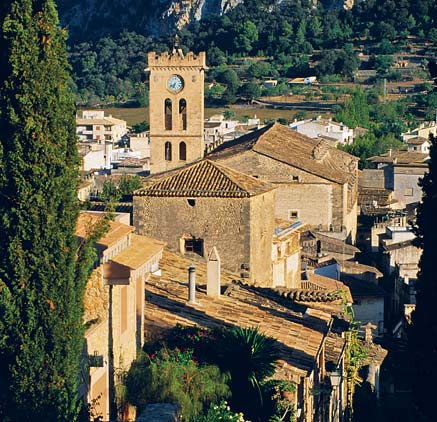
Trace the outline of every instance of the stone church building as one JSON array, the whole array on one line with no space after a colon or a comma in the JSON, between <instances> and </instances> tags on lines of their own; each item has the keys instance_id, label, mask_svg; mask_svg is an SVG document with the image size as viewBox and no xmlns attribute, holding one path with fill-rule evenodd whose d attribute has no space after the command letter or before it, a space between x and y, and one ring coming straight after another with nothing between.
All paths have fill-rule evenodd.
<instances>
[{"instance_id":1,"label":"stone church building","mask_svg":"<svg viewBox=\"0 0 437 422\"><path fill-rule=\"evenodd\" d=\"M133 206L134 210L134 223L137 233L165 241L170 249L179 251L183 254L191 252L206 258L215 245L225 268L235 273L244 272L251 282L263 285L272 280L272 249L275 226L274 209L274 187L262 181L208 160L203 160L158 179L135 193Z\"/></svg>"},{"instance_id":2,"label":"stone church building","mask_svg":"<svg viewBox=\"0 0 437 422\"><path fill-rule=\"evenodd\" d=\"M221 145L207 156L208 159L234 169L275 186L275 216L283 220L299 220L333 236L347 239L354 244L356 238L357 218L358 158L329 145L323 140L313 139L291 130L285 126L276 123Z\"/></svg>"}]
</instances>

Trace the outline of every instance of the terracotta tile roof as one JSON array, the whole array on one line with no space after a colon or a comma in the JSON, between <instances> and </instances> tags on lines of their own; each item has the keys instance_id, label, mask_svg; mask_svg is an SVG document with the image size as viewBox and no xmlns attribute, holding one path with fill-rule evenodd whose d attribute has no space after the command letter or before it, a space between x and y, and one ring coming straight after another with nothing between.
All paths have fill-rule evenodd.
<instances>
[{"instance_id":1,"label":"terracotta tile roof","mask_svg":"<svg viewBox=\"0 0 437 422\"><path fill-rule=\"evenodd\" d=\"M118 167L142 167L146 164L148 163L149 159L147 158L140 159L138 158L127 158L118 163Z\"/></svg>"},{"instance_id":2,"label":"terracotta tile roof","mask_svg":"<svg viewBox=\"0 0 437 422\"><path fill-rule=\"evenodd\" d=\"M401 249L407 247L414 246L414 242L413 239L408 239L410 240L407 240L399 242L387 244L383 244L383 246L382 247L384 251L391 251Z\"/></svg>"},{"instance_id":3,"label":"terracotta tile roof","mask_svg":"<svg viewBox=\"0 0 437 422\"><path fill-rule=\"evenodd\" d=\"M310 138L278 123L274 123L259 130L252 132L233 141L226 142L210 153L208 157L215 160L224 159L248 150L252 150L256 152L287 164L337 183L343 184L352 180L355 176L357 158L329 145L326 141Z\"/></svg>"},{"instance_id":4,"label":"terracotta tile roof","mask_svg":"<svg viewBox=\"0 0 437 422\"><path fill-rule=\"evenodd\" d=\"M254 293L253 288L234 283L226 294L217 299L206 296L204 290L198 288L196 294L197 306L187 303L188 288L186 282L179 280L169 280L165 275L165 269L163 268L163 277L151 276L146 284L146 325L165 328L169 328L178 324L192 326L196 325L204 327L258 327L261 332L276 339L282 363L282 370L297 381L297 377L308 374L315 366L315 359L331 324L331 316L325 312L303 307L299 311L292 309L291 302L289 306L284 306L284 301L271 299L261 294Z\"/></svg>"},{"instance_id":5,"label":"terracotta tile roof","mask_svg":"<svg viewBox=\"0 0 437 422\"><path fill-rule=\"evenodd\" d=\"M338 253L342 253L354 255L360 251L360 249L343 241L343 240L328 236L316 231L312 231L312 233L316 238L320 240L321 244L322 251Z\"/></svg>"},{"instance_id":6,"label":"terracotta tile roof","mask_svg":"<svg viewBox=\"0 0 437 422\"><path fill-rule=\"evenodd\" d=\"M189 265L193 264L193 260L186 256L184 256L166 249L164 249L163 255L160 261L160 267L164 269L165 276L171 280L185 280L187 277L187 269ZM196 279L198 284L202 285L206 285L206 276L207 272L206 267L206 260L200 257L200 260L194 262L196 269ZM232 273L226 270L221 270L221 285L228 285L239 278L239 274Z\"/></svg>"},{"instance_id":7,"label":"terracotta tile roof","mask_svg":"<svg viewBox=\"0 0 437 422\"><path fill-rule=\"evenodd\" d=\"M133 207L132 202L127 202L121 203L121 202L115 205L115 212L132 213L133 211ZM89 210L92 211L103 211L107 210L107 206L108 205L103 202L99 202L93 201L90 203L90 207Z\"/></svg>"},{"instance_id":8,"label":"terracotta tile roof","mask_svg":"<svg viewBox=\"0 0 437 422\"><path fill-rule=\"evenodd\" d=\"M311 272L307 272L306 275L308 281L315 287L312 288L318 288L329 291L333 292L338 291L343 291L346 296L347 303L352 303L353 301L351 293L349 287L342 282L329 277L322 276L318 274L315 274Z\"/></svg>"},{"instance_id":9,"label":"terracotta tile roof","mask_svg":"<svg viewBox=\"0 0 437 422\"><path fill-rule=\"evenodd\" d=\"M344 349L346 344L346 340L336 333L330 332L326 338L325 345L325 357L326 363L330 362L329 363L337 367L343 354Z\"/></svg>"},{"instance_id":10,"label":"terracotta tile roof","mask_svg":"<svg viewBox=\"0 0 437 422\"><path fill-rule=\"evenodd\" d=\"M111 259L112 261L128 267L135 270L142 266L142 265L155 256L161 253L165 245L165 243L149 237L132 234L131 237L131 242L130 246Z\"/></svg>"},{"instance_id":11,"label":"terracotta tile roof","mask_svg":"<svg viewBox=\"0 0 437 422\"><path fill-rule=\"evenodd\" d=\"M287 289L278 289L260 288L233 281L236 277L226 272L221 273L222 285L229 285L219 299L208 297L206 293L206 264L195 262L197 287L196 296L197 305L188 304L187 268L191 261L166 249L160 262L162 277L152 275L146 283L146 307L145 311L146 325L152 332L156 329L169 329L178 323L186 326L221 327L225 326L258 327L260 331L276 339L281 355L277 370L277 377L293 378L296 382L298 376L306 375L314 367L316 355L331 325L331 308L319 309L302 302L298 302L291 296L295 293Z\"/></svg>"},{"instance_id":12,"label":"terracotta tile roof","mask_svg":"<svg viewBox=\"0 0 437 422\"><path fill-rule=\"evenodd\" d=\"M385 163L408 164L423 163L429 158L429 154L425 153L410 151L392 151L378 156L374 156L367 159L368 161L376 163Z\"/></svg>"},{"instance_id":13,"label":"terracotta tile roof","mask_svg":"<svg viewBox=\"0 0 437 422\"><path fill-rule=\"evenodd\" d=\"M237 198L254 196L274 189L274 187L253 177L246 175L208 160L203 160L194 164L184 168L145 187L136 191L135 195L139 196L188 197L232 197Z\"/></svg>"},{"instance_id":14,"label":"terracotta tile roof","mask_svg":"<svg viewBox=\"0 0 437 422\"><path fill-rule=\"evenodd\" d=\"M375 277L382 277L383 273L376 268L377 267L362 264L357 262L346 260L342 260L338 259L336 260L340 263L341 269L342 271L346 270L347 271L349 269L358 270L364 273L366 272L375 274Z\"/></svg>"},{"instance_id":15,"label":"terracotta tile roof","mask_svg":"<svg viewBox=\"0 0 437 422\"><path fill-rule=\"evenodd\" d=\"M421 145L426 142L430 142L429 141L427 138L421 137L417 136L419 137L414 137L407 140L406 143L410 145Z\"/></svg>"},{"instance_id":16,"label":"terracotta tile roof","mask_svg":"<svg viewBox=\"0 0 437 422\"><path fill-rule=\"evenodd\" d=\"M96 243L107 248L125 236L134 231L134 227L115 221L110 221L110 226L108 232L100 239ZM76 228L76 236L80 238L87 238L92 232L102 218L103 217L90 214L85 212L81 212L79 216L78 222Z\"/></svg>"},{"instance_id":17,"label":"terracotta tile roof","mask_svg":"<svg viewBox=\"0 0 437 422\"><path fill-rule=\"evenodd\" d=\"M392 199L393 191L386 189L375 189L363 188L365 189L360 189L358 199L358 205L364 205L373 204L373 201L376 201L378 206L387 206L397 201Z\"/></svg>"}]
</instances>

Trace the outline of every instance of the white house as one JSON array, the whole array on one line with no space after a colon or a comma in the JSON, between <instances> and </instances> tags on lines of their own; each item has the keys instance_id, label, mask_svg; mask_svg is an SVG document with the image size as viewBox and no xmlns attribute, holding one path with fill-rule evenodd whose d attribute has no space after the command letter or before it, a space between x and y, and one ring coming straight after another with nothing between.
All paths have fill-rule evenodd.
<instances>
[{"instance_id":1,"label":"white house","mask_svg":"<svg viewBox=\"0 0 437 422\"><path fill-rule=\"evenodd\" d=\"M416 128L411 130L411 131L401 134L403 142L407 142L410 138L421 137L427 139L428 139L430 134L434 135L435 137L437 134L437 122L435 121L430 121L432 122L427 122L423 123Z\"/></svg>"},{"instance_id":2,"label":"white house","mask_svg":"<svg viewBox=\"0 0 437 422\"><path fill-rule=\"evenodd\" d=\"M415 151L423 153L429 154L430 143L428 139L423 137L417 136L418 137L413 137L408 139L405 141L408 146L408 151Z\"/></svg>"},{"instance_id":3,"label":"white house","mask_svg":"<svg viewBox=\"0 0 437 422\"><path fill-rule=\"evenodd\" d=\"M107 141L116 142L120 141L123 136L127 133L127 128L126 121L112 117L112 115L106 116L104 115L104 111L100 110L81 110L76 117L76 133L80 142L92 141L95 140L101 142Z\"/></svg>"},{"instance_id":4,"label":"white house","mask_svg":"<svg viewBox=\"0 0 437 422\"><path fill-rule=\"evenodd\" d=\"M313 119L299 121L295 121L290 124L290 128L300 133L313 138L323 138L328 139L335 143L345 144L349 144L353 142L354 136L353 129L351 129L342 123L335 122L330 119L323 119L319 116Z\"/></svg>"},{"instance_id":5,"label":"white house","mask_svg":"<svg viewBox=\"0 0 437 422\"><path fill-rule=\"evenodd\" d=\"M142 132L135 134L129 135L129 139L130 147L133 151L140 153L139 159L150 158L150 140L147 132Z\"/></svg>"}]
</instances>

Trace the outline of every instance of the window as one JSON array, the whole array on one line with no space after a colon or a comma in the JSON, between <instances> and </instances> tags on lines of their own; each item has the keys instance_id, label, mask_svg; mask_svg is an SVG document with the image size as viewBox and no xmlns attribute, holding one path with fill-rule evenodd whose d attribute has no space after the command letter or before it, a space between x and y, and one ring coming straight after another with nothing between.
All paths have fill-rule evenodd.
<instances>
[{"instance_id":1,"label":"window","mask_svg":"<svg viewBox=\"0 0 437 422\"><path fill-rule=\"evenodd\" d=\"M189 199L187 199L188 206L189 205L192 207L196 206L195 205L195 199L191 198Z\"/></svg>"},{"instance_id":2,"label":"window","mask_svg":"<svg viewBox=\"0 0 437 422\"><path fill-rule=\"evenodd\" d=\"M299 217L299 214L297 210L289 210L288 213L288 218L291 219L295 219Z\"/></svg>"},{"instance_id":3,"label":"window","mask_svg":"<svg viewBox=\"0 0 437 422\"><path fill-rule=\"evenodd\" d=\"M97 131L101 130L101 127L100 126L96 126L96 130L99 130Z\"/></svg>"},{"instance_id":4,"label":"window","mask_svg":"<svg viewBox=\"0 0 437 422\"><path fill-rule=\"evenodd\" d=\"M298 175L292 175L292 181L297 182L301 181L300 180L300 176Z\"/></svg>"},{"instance_id":5,"label":"window","mask_svg":"<svg viewBox=\"0 0 437 422\"><path fill-rule=\"evenodd\" d=\"M186 161L187 158L186 143L182 141L179 145L179 160L184 161Z\"/></svg>"},{"instance_id":6,"label":"window","mask_svg":"<svg viewBox=\"0 0 437 422\"><path fill-rule=\"evenodd\" d=\"M188 252L192 252L197 254L201 256L203 256L203 239L198 239L192 238L190 239L186 239L185 242L185 251Z\"/></svg>"},{"instance_id":7,"label":"window","mask_svg":"<svg viewBox=\"0 0 437 422\"><path fill-rule=\"evenodd\" d=\"M165 143L165 160L168 161L172 161L172 146L170 142L168 141L166 142Z\"/></svg>"},{"instance_id":8,"label":"window","mask_svg":"<svg viewBox=\"0 0 437 422\"><path fill-rule=\"evenodd\" d=\"M187 104L185 99L181 99L179 102L179 129L184 131L187 130L187 115L186 111L187 107Z\"/></svg>"},{"instance_id":9,"label":"window","mask_svg":"<svg viewBox=\"0 0 437 422\"><path fill-rule=\"evenodd\" d=\"M172 130L172 102L171 100L167 98L165 101L164 109L165 119L165 130Z\"/></svg>"}]
</instances>

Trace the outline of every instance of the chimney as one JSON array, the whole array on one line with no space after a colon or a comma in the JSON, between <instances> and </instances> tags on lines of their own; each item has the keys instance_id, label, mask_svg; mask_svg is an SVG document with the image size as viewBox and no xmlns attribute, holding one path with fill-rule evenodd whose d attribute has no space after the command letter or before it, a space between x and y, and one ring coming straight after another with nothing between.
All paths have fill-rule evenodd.
<instances>
[{"instance_id":1,"label":"chimney","mask_svg":"<svg viewBox=\"0 0 437 422\"><path fill-rule=\"evenodd\" d=\"M221 265L219 256L216 247L214 246L211 251L208 258L207 265L207 295L212 297L216 297L216 298L220 297L221 292L220 267Z\"/></svg>"},{"instance_id":2,"label":"chimney","mask_svg":"<svg viewBox=\"0 0 437 422\"><path fill-rule=\"evenodd\" d=\"M196 292L195 267L192 263L188 268L188 281L189 287L188 298L188 302L192 304L196 304L195 295Z\"/></svg>"}]
</instances>

